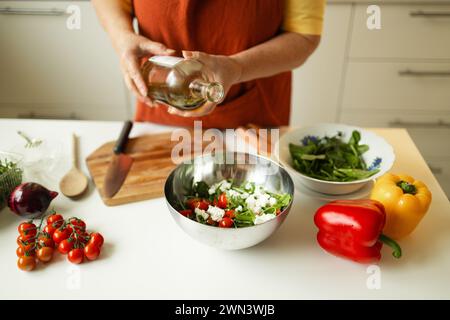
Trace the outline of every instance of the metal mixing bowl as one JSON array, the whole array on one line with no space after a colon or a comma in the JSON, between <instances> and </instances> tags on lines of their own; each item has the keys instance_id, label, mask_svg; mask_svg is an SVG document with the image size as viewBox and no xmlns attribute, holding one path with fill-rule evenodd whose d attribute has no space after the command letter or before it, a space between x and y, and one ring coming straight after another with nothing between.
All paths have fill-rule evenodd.
<instances>
[{"instance_id":1,"label":"metal mixing bowl","mask_svg":"<svg viewBox=\"0 0 450 320\"><path fill-rule=\"evenodd\" d=\"M293 182L286 170L271 160L261 156L242 153L231 153L218 153L213 156L211 154L198 157L190 162L183 163L177 166L167 179L164 190L168 207L171 215L180 228L193 238L207 245L222 249L235 250L251 247L263 241L275 232L284 221L290 210L293 201L274 219L258 225L242 228L221 228L202 224L185 217L178 212L185 197L191 189L194 182L203 180L210 185L225 179L231 179L238 184L248 181L253 182L258 185L263 185L266 190L273 192L290 194L293 200L294 188Z\"/></svg>"}]
</instances>

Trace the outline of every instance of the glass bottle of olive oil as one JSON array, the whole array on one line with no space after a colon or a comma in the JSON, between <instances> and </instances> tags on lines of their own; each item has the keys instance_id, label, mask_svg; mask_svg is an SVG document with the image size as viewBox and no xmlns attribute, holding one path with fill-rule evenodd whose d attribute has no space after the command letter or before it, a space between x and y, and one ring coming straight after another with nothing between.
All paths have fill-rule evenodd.
<instances>
[{"instance_id":1,"label":"glass bottle of olive oil","mask_svg":"<svg viewBox=\"0 0 450 320\"><path fill-rule=\"evenodd\" d=\"M141 72L148 88L148 95L152 100L183 110L192 110L200 107L206 104L218 104L224 99L224 90L221 84L212 81L213 78L211 70L207 69L204 64L194 59L185 59L177 57L167 56L153 56L146 61L142 67Z\"/></svg>"}]
</instances>

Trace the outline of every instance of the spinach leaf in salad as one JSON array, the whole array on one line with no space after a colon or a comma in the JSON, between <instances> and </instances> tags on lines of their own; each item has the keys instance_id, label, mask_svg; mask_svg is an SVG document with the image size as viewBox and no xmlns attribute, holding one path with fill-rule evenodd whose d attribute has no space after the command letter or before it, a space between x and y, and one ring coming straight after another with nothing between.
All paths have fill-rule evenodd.
<instances>
[{"instance_id":1,"label":"spinach leaf in salad","mask_svg":"<svg viewBox=\"0 0 450 320\"><path fill-rule=\"evenodd\" d=\"M329 137L317 137L307 136L302 141L302 145L290 144L289 148L293 163L293 167L298 171L310 177L322 180L342 182L360 180L370 177L379 172L379 168L368 168L362 156L366 152L369 150L369 146L364 144L360 144L361 136L360 131L354 130L348 142L343 141L343 134L339 131L335 136Z\"/></svg>"}]
</instances>

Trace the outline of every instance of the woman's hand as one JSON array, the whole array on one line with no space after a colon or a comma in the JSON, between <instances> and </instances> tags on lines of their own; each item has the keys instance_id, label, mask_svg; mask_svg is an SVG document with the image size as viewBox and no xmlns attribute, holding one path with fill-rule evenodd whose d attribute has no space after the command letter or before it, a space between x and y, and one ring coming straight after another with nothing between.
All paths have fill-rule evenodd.
<instances>
[{"instance_id":1,"label":"woman's hand","mask_svg":"<svg viewBox=\"0 0 450 320\"><path fill-rule=\"evenodd\" d=\"M144 37L131 32L127 32L116 40L114 44L120 58L120 63L125 82L128 88L140 101L152 107L152 102L150 98L147 97L147 88L140 71L140 62L143 57L149 57L155 55L171 55L175 53L174 50L166 48L162 43L154 42Z\"/></svg>"},{"instance_id":2,"label":"woman's hand","mask_svg":"<svg viewBox=\"0 0 450 320\"><path fill-rule=\"evenodd\" d=\"M203 63L213 74L213 81L220 83L224 89L224 98L233 84L234 85L239 82L241 76L242 70L241 66L231 57L219 55L212 55L201 52L193 51L183 51L184 58L189 59L196 59ZM173 107L168 108L169 113L187 117L194 117L206 115L214 110L215 105L211 106L203 106L197 109L190 111L182 111Z\"/></svg>"}]
</instances>

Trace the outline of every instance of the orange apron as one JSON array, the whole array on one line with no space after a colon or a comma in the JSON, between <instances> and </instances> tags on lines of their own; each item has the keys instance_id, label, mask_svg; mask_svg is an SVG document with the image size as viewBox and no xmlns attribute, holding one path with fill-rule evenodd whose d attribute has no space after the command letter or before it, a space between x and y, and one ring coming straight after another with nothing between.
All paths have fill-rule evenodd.
<instances>
[{"instance_id":1,"label":"orange apron","mask_svg":"<svg viewBox=\"0 0 450 320\"><path fill-rule=\"evenodd\" d=\"M135 15L138 21L140 34L156 42L160 42L177 51L176 55L181 56L181 50L202 51L210 54L225 55L231 55L242 51L266 41L279 34L283 16L283 7L285 0L144 0L133 0L133 6ZM259 79L235 85L230 89L224 102L217 107L212 113L203 117L186 118L167 113L166 107L162 105L152 108L138 101L135 121L148 121L162 124L192 127L195 120L202 120L203 127L210 128L234 128L251 123L265 127L287 125L289 121L291 90L291 72L286 72L271 77Z\"/></svg>"}]
</instances>

